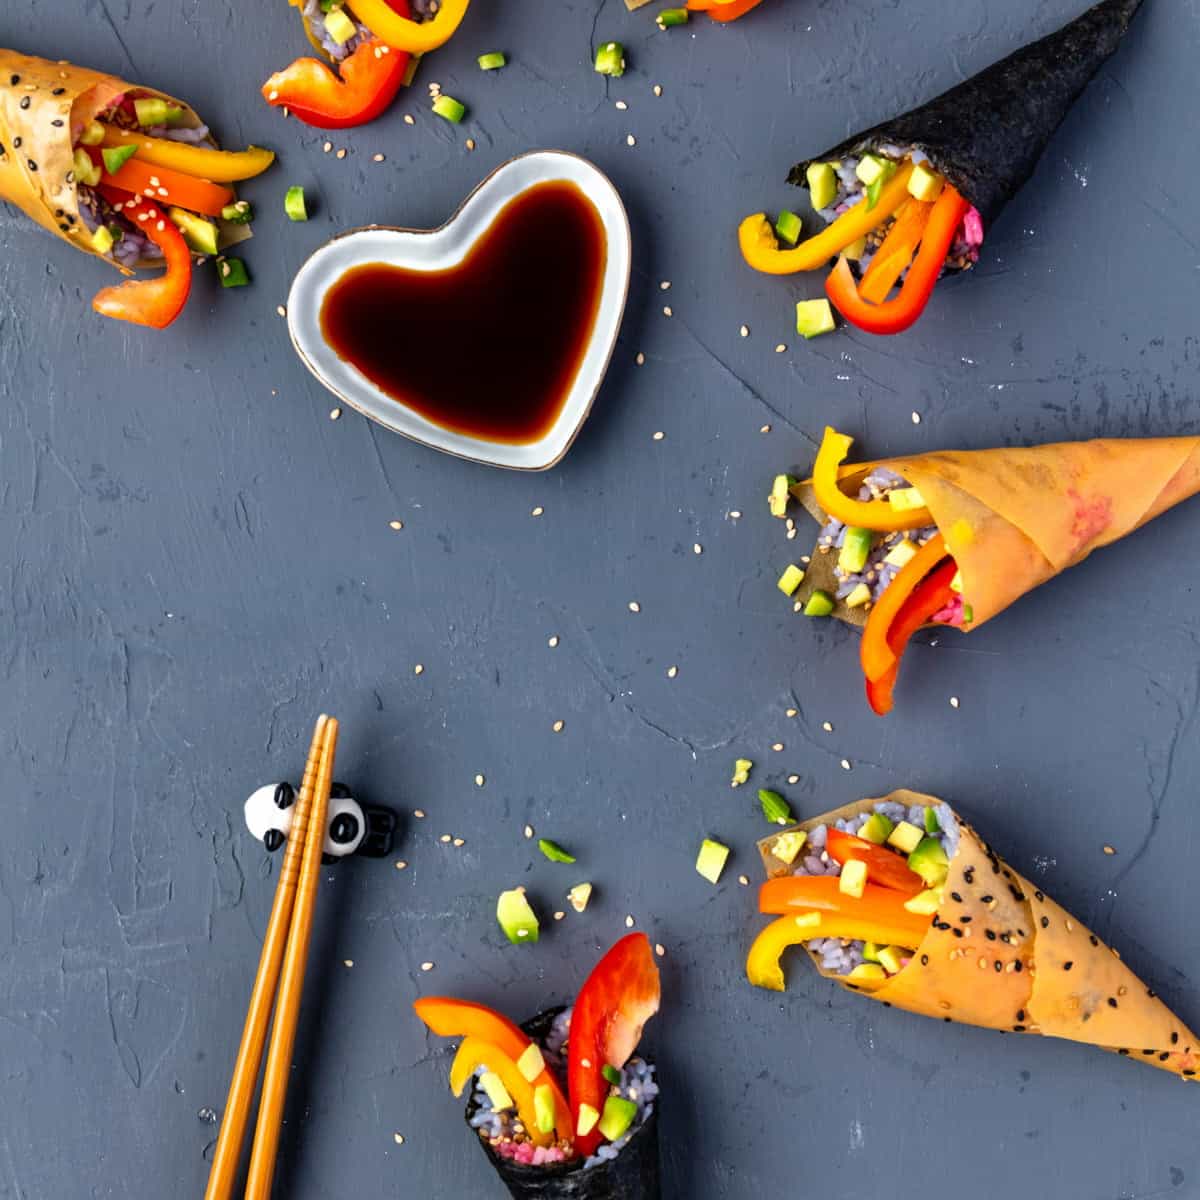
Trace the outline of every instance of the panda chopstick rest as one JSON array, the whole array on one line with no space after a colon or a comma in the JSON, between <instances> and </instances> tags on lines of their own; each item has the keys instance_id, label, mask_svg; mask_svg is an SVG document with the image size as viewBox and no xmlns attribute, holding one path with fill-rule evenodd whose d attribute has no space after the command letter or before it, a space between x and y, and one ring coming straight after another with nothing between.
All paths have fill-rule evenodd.
<instances>
[{"instance_id":1,"label":"panda chopstick rest","mask_svg":"<svg viewBox=\"0 0 1200 1200\"><path fill-rule=\"evenodd\" d=\"M322 860L327 864L356 854L362 857L379 858L390 856L396 825L395 813L385 808L364 806L357 801L343 783L334 782L331 787ZM272 854L284 845L290 833L296 809L297 791L289 782L261 786L245 801L244 812L247 829Z\"/></svg>"}]
</instances>

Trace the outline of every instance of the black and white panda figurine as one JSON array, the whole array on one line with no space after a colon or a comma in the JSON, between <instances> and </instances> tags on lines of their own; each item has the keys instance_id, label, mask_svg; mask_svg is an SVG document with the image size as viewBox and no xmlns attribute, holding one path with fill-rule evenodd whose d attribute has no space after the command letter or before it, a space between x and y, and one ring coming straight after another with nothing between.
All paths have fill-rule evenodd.
<instances>
[{"instance_id":1,"label":"black and white panda figurine","mask_svg":"<svg viewBox=\"0 0 1200 1200\"><path fill-rule=\"evenodd\" d=\"M322 860L328 863L357 854L364 857L385 857L391 854L396 822L395 815L389 809L361 806L343 784L334 782L331 787ZM297 790L289 783L282 782L259 787L245 802L244 811L246 824L251 834L272 853L286 843L292 824Z\"/></svg>"}]
</instances>

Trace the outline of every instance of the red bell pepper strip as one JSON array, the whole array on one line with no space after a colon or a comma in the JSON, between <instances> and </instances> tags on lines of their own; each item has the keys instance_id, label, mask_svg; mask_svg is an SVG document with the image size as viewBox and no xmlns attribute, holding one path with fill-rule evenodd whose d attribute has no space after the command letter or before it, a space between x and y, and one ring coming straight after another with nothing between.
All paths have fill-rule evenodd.
<instances>
[{"instance_id":1,"label":"red bell pepper strip","mask_svg":"<svg viewBox=\"0 0 1200 1200\"><path fill-rule=\"evenodd\" d=\"M853 443L853 439L827 426L814 464L812 481L815 497L828 517L834 517L846 524L865 528L878 532L892 532L919 528L935 523L926 507L904 510L895 509L886 499L861 501L841 491L840 481L845 473L842 464Z\"/></svg>"},{"instance_id":2,"label":"red bell pepper strip","mask_svg":"<svg viewBox=\"0 0 1200 1200\"><path fill-rule=\"evenodd\" d=\"M611 948L592 971L576 999L569 1036L568 1081L572 1118L577 1132L580 1108L584 1103L601 1112L610 1086L602 1075L605 1065L621 1069L637 1048L645 1022L659 1010L661 981L646 934L636 933L625 936ZM597 1128L575 1139L576 1151L585 1157L593 1153L603 1139Z\"/></svg>"},{"instance_id":3,"label":"red bell pepper strip","mask_svg":"<svg viewBox=\"0 0 1200 1200\"><path fill-rule=\"evenodd\" d=\"M532 1041L518 1026L501 1014L485 1006L453 998L436 996L418 999L412 1004L418 1016L434 1034L445 1037L474 1038L492 1047L515 1062L521 1057ZM560 1137L569 1137L573 1133L572 1116L566 1100L552 1072L547 1068L533 1082L534 1087L545 1084L551 1087L555 1110L556 1129Z\"/></svg>"},{"instance_id":4,"label":"red bell pepper strip","mask_svg":"<svg viewBox=\"0 0 1200 1200\"><path fill-rule=\"evenodd\" d=\"M166 273L154 279L132 280L102 289L93 299L94 310L108 317L160 329L169 326L184 308L189 295L192 276L191 252L178 228L156 204L148 200L135 201L130 194L102 183L98 189L103 197L115 206L120 205L122 213L161 249L166 263Z\"/></svg>"},{"instance_id":5,"label":"red bell pepper strip","mask_svg":"<svg viewBox=\"0 0 1200 1200\"><path fill-rule=\"evenodd\" d=\"M879 334L895 334L909 328L921 315L932 293L958 229L971 204L952 186L947 184L935 202L919 250L897 297L882 304L872 305L860 295L847 261L841 256L826 282L827 295L839 312L851 323L868 332Z\"/></svg>"},{"instance_id":6,"label":"red bell pepper strip","mask_svg":"<svg viewBox=\"0 0 1200 1200\"><path fill-rule=\"evenodd\" d=\"M719 22L726 23L736 20L757 6L762 0L731 0L725 3L706 3L701 0L688 0L687 7L693 11L700 10L706 11L711 18Z\"/></svg>"},{"instance_id":7,"label":"red bell pepper strip","mask_svg":"<svg viewBox=\"0 0 1200 1200\"><path fill-rule=\"evenodd\" d=\"M892 709L892 697L901 658L912 636L929 622L933 616L948 604L955 594L950 586L959 570L953 559L948 559L923 581L905 600L892 622L887 634L888 647L895 657L894 665L876 680L867 679L867 696L869 704L877 715L884 715Z\"/></svg>"},{"instance_id":8,"label":"red bell pepper strip","mask_svg":"<svg viewBox=\"0 0 1200 1200\"><path fill-rule=\"evenodd\" d=\"M365 124L381 114L392 102L404 81L410 57L406 52L393 50L375 37L361 43L340 66L340 78L328 65L313 57L301 57L285 69L272 75L262 87L263 96L271 106L283 107L309 126L326 129L339 129Z\"/></svg>"},{"instance_id":9,"label":"red bell pepper strip","mask_svg":"<svg viewBox=\"0 0 1200 1200\"><path fill-rule=\"evenodd\" d=\"M910 896L922 891L925 886L921 878L908 867L905 857L893 851L841 830L831 828L827 831L826 850L830 858L843 865L848 861L855 860L866 864L868 881L884 888Z\"/></svg>"},{"instance_id":10,"label":"red bell pepper strip","mask_svg":"<svg viewBox=\"0 0 1200 1200\"><path fill-rule=\"evenodd\" d=\"M893 286L910 263L921 241L933 207L932 203L910 199L899 212L894 223L872 258L859 286L859 295L875 304L885 301Z\"/></svg>"},{"instance_id":11,"label":"red bell pepper strip","mask_svg":"<svg viewBox=\"0 0 1200 1200\"><path fill-rule=\"evenodd\" d=\"M868 680L878 679L896 664L897 656L888 645L888 634L902 605L922 581L948 554L940 532L922 546L883 591L868 616L860 647L860 659L864 674Z\"/></svg>"}]
</instances>

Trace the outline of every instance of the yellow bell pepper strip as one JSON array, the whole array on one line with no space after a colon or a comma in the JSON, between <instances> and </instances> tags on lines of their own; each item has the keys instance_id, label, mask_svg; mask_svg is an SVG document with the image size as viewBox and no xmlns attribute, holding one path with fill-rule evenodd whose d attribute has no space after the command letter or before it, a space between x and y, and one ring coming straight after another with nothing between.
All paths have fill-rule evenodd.
<instances>
[{"instance_id":1,"label":"yellow bell pepper strip","mask_svg":"<svg viewBox=\"0 0 1200 1200\"><path fill-rule=\"evenodd\" d=\"M944 540L939 532L926 542L898 572L890 584L883 590L868 616L860 646L860 661L867 680L874 681L883 678L897 663L899 657L889 645L888 636L905 602L916 590L926 577L948 557Z\"/></svg>"},{"instance_id":2,"label":"yellow bell pepper strip","mask_svg":"<svg viewBox=\"0 0 1200 1200\"><path fill-rule=\"evenodd\" d=\"M484 1006L453 997L422 997L413 1003L414 1011L433 1033L445 1037L464 1037L491 1045L515 1063L532 1041L517 1025L501 1014ZM571 1137L574 1131L568 1104L560 1086L549 1069L545 1069L532 1083L533 1090L542 1084L551 1087L554 1105L556 1130L560 1137Z\"/></svg>"},{"instance_id":3,"label":"yellow bell pepper strip","mask_svg":"<svg viewBox=\"0 0 1200 1200\"><path fill-rule=\"evenodd\" d=\"M859 294L865 299L877 304L885 301L895 283L910 264L921 241L934 204L911 199L899 211L895 221L881 245L875 253L859 285Z\"/></svg>"},{"instance_id":4,"label":"yellow bell pepper strip","mask_svg":"<svg viewBox=\"0 0 1200 1200\"><path fill-rule=\"evenodd\" d=\"M912 162L904 162L882 189L877 203L872 208L865 197L827 226L823 231L792 249L780 250L772 225L761 212L743 219L738 231L739 248L747 264L763 273L781 275L816 269L882 224L910 198L906 188L913 169Z\"/></svg>"},{"instance_id":5,"label":"yellow bell pepper strip","mask_svg":"<svg viewBox=\"0 0 1200 1200\"><path fill-rule=\"evenodd\" d=\"M865 528L878 532L891 532L920 528L934 523L927 507L896 511L886 499L862 501L847 496L839 487L840 468L853 443L852 438L827 426L814 465L812 483L816 499L827 516L838 519L847 525Z\"/></svg>"},{"instance_id":6,"label":"yellow bell pepper strip","mask_svg":"<svg viewBox=\"0 0 1200 1200\"><path fill-rule=\"evenodd\" d=\"M532 1141L539 1146L549 1146L554 1139L551 1134L541 1132L537 1126L534 1099L534 1084L525 1079L514 1060L495 1046L479 1038L467 1037L460 1045L450 1070L450 1088L456 1097L460 1098L467 1083L478 1068L482 1066L497 1075L516 1104L518 1115ZM558 1129L556 1114L556 1131L562 1136L569 1136L568 1129Z\"/></svg>"},{"instance_id":7,"label":"yellow bell pepper strip","mask_svg":"<svg viewBox=\"0 0 1200 1200\"><path fill-rule=\"evenodd\" d=\"M792 875L767 880L760 886L759 907L761 912L776 915L820 914L821 922L808 937L836 937L914 946L923 938L929 924L929 917L911 913L903 907L909 897L899 890L868 882L860 899L840 891L838 876Z\"/></svg>"},{"instance_id":8,"label":"yellow bell pepper strip","mask_svg":"<svg viewBox=\"0 0 1200 1200\"><path fill-rule=\"evenodd\" d=\"M272 151L252 146L243 152L226 151L155 137L106 125L102 146L115 147L131 144L137 146L136 159L141 162L176 170L194 177L216 183L231 183L255 177L270 167L276 157Z\"/></svg>"},{"instance_id":9,"label":"yellow bell pepper strip","mask_svg":"<svg viewBox=\"0 0 1200 1200\"><path fill-rule=\"evenodd\" d=\"M393 49L413 54L425 54L445 44L456 32L469 6L469 0L442 0L434 18L422 24L398 15L390 6L387 0L353 0L353 10L358 19L386 44Z\"/></svg>"},{"instance_id":10,"label":"yellow bell pepper strip","mask_svg":"<svg viewBox=\"0 0 1200 1200\"><path fill-rule=\"evenodd\" d=\"M826 292L831 302L848 321L867 332L886 335L903 332L919 319L935 287L956 234L971 205L954 187L947 183L934 205L918 251L899 294L894 299L878 304L871 304L861 296L845 257L841 257L826 282Z\"/></svg>"},{"instance_id":11,"label":"yellow bell pepper strip","mask_svg":"<svg viewBox=\"0 0 1200 1200\"><path fill-rule=\"evenodd\" d=\"M178 228L157 205L146 199L135 199L131 194L102 183L98 190L109 203L120 207L120 211L160 248L165 261L167 271L156 279L128 280L121 284L104 288L93 298L93 309L104 316L158 329L164 328L171 324L185 306L189 295L192 276L191 252Z\"/></svg>"}]
</instances>

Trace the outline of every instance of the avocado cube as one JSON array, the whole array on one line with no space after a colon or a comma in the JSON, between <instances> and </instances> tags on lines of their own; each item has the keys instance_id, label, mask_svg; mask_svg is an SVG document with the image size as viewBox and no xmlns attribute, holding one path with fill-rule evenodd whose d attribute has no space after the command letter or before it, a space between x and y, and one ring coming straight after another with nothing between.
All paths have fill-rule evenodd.
<instances>
[{"instance_id":1,"label":"avocado cube","mask_svg":"<svg viewBox=\"0 0 1200 1200\"><path fill-rule=\"evenodd\" d=\"M855 898L862 898L867 880L867 864L858 860L850 860L843 865L839 880L839 891Z\"/></svg>"},{"instance_id":2,"label":"avocado cube","mask_svg":"<svg viewBox=\"0 0 1200 1200\"><path fill-rule=\"evenodd\" d=\"M892 945L880 949L878 958L879 962L889 975L896 975L902 970L905 960L911 957L911 952L905 948Z\"/></svg>"},{"instance_id":3,"label":"avocado cube","mask_svg":"<svg viewBox=\"0 0 1200 1200\"><path fill-rule=\"evenodd\" d=\"M218 230L215 224L182 208L173 206L168 209L168 215L181 232L189 248L195 253L207 256L215 256L218 252Z\"/></svg>"},{"instance_id":4,"label":"avocado cube","mask_svg":"<svg viewBox=\"0 0 1200 1200\"><path fill-rule=\"evenodd\" d=\"M939 834L941 830L936 811L932 806L926 806L924 810L924 827L927 834L934 835Z\"/></svg>"},{"instance_id":5,"label":"avocado cube","mask_svg":"<svg viewBox=\"0 0 1200 1200\"><path fill-rule=\"evenodd\" d=\"M577 1118L576 1135L582 1137L590 1133L595 1127L600 1118L600 1112L590 1104L583 1102L580 1106Z\"/></svg>"},{"instance_id":6,"label":"avocado cube","mask_svg":"<svg viewBox=\"0 0 1200 1200\"><path fill-rule=\"evenodd\" d=\"M538 919L526 897L524 888L519 887L501 893L497 906L497 920L511 944L537 943L539 935L539 924Z\"/></svg>"},{"instance_id":7,"label":"avocado cube","mask_svg":"<svg viewBox=\"0 0 1200 1200\"><path fill-rule=\"evenodd\" d=\"M887 975L882 966L871 963L864 963L855 967L845 978L854 983L878 983L886 981Z\"/></svg>"},{"instance_id":8,"label":"avocado cube","mask_svg":"<svg viewBox=\"0 0 1200 1200\"><path fill-rule=\"evenodd\" d=\"M905 854L910 854L916 850L924 835L922 830L907 821L900 821L887 838L887 844Z\"/></svg>"},{"instance_id":9,"label":"avocado cube","mask_svg":"<svg viewBox=\"0 0 1200 1200\"><path fill-rule=\"evenodd\" d=\"M730 848L712 839L705 839L702 843L696 862L696 869L699 874L714 885L718 882L727 860L730 852Z\"/></svg>"},{"instance_id":10,"label":"avocado cube","mask_svg":"<svg viewBox=\"0 0 1200 1200\"><path fill-rule=\"evenodd\" d=\"M884 563L900 568L906 565L916 555L916 547L910 539L905 538L894 546L884 557Z\"/></svg>"},{"instance_id":11,"label":"avocado cube","mask_svg":"<svg viewBox=\"0 0 1200 1200\"><path fill-rule=\"evenodd\" d=\"M945 181L941 175L931 169L924 163L919 163L914 168L907 185L909 193L919 201L930 202L937 199L944 187Z\"/></svg>"},{"instance_id":12,"label":"avocado cube","mask_svg":"<svg viewBox=\"0 0 1200 1200\"><path fill-rule=\"evenodd\" d=\"M775 225L775 231L780 240L791 246L795 246L799 239L802 229L801 219L794 213L788 210L784 210L779 213Z\"/></svg>"},{"instance_id":13,"label":"avocado cube","mask_svg":"<svg viewBox=\"0 0 1200 1200\"><path fill-rule=\"evenodd\" d=\"M805 577L805 570L794 564L790 564L777 581L777 586L787 597L793 595Z\"/></svg>"},{"instance_id":14,"label":"avocado cube","mask_svg":"<svg viewBox=\"0 0 1200 1200\"><path fill-rule=\"evenodd\" d=\"M627 1132L636 1117L638 1109L636 1102L616 1095L611 1095L606 1098L602 1115L598 1124L599 1131L609 1142L614 1142Z\"/></svg>"},{"instance_id":15,"label":"avocado cube","mask_svg":"<svg viewBox=\"0 0 1200 1200\"><path fill-rule=\"evenodd\" d=\"M768 500L769 509L772 515L778 518L785 518L787 514L787 506L790 495L790 488L796 481L792 476L785 474L779 474L774 477Z\"/></svg>"},{"instance_id":16,"label":"avocado cube","mask_svg":"<svg viewBox=\"0 0 1200 1200\"><path fill-rule=\"evenodd\" d=\"M341 7L329 11L325 16L323 22L326 31L333 40L340 45L344 45L359 32L356 25Z\"/></svg>"},{"instance_id":17,"label":"avocado cube","mask_svg":"<svg viewBox=\"0 0 1200 1200\"><path fill-rule=\"evenodd\" d=\"M832 331L836 328L831 306L826 298L796 302L796 331L807 340Z\"/></svg>"},{"instance_id":18,"label":"avocado cube","mask_svg":"<svg viewBox=\"0 0 1200 1200\"><path fill-rule=\"evenodd\" d=\"M845 603L848 608L864 607L873 599L870 587L865 583L859 583L854 588L845 598Z\"/></svg>"},{"instance_id":19,"label":"avocado cube","mask_svg":"<svg viewBox=\"0 0 1200 1200\"><path fill-rule=\"evenodd\" d=\"M905 910L914 914L930 916L936 914L941 904L942 896L939 889L927 889L915 895L904 903Z\"/></svg>"},{"instance_id":20,"label":"avocado cube","mask_svg":"<svg viewBox=\"0 0 1200 1200\"><path fill-rule=\"evenodd\" d=\"M101 255L108 255L113 248L114 240L112 233L106 226L100 225L92 235L92 248Z\"/></svg>"},{"instance_id":21,"label":"avocado cube","mask_svg":"<svg viewBox=\"0 0 1200 1200\"><path fill-rule=\"evenodd\" d=\"M924 499L918 489L913 487L895 489L887 493L888 502L892 509L899 512L909 511L920 508L925 507Z\"/></svg>"},{"instance_id":22,"label":"avocado cube","mask_svg":"<svg viewBox=\"0 0 1200 1200\"><path fill-rule=\"evenodd\" d=\"M878 181L887 177L895 168L895 164L880 156L868 153L861 158L855 169L855 174L865 187L870 187Z\"/></svg>"},{"instance_id":23,"label":"avocado cube","mask_svg":"<svg viewBox=\"0 0 1200 1200\"><path fill-rule=\"evenodd\" d=\"M793 863L807 840L807 833L802 830L794 830L777 836L771 846L771 853L776 859L789 865Z\"/></svg>"},{"instance_id":24,"label":"avocado cube","mask_svg":"<svg viewBox=\"0 0 1200 1200\"><path fill-rule=\"evenodd\" d=\"M864 236L858 239L845 248L842 253L848 260L857 262L863 258L866 251L866 237Z\"/></svg>"},{"instance_id":25,"label":"avocado cube","mask_svg":"<svg viewBox=\"0 0 1200 1200\"><path fill-rule=\"evenodd\" d=\"M839 553L838 564L839 569L846 574L857 574L863 570L869 556L874 535L872 530L861 527L850 526L845 531L843 543Z\"/></svg>"},{"instance_id":26,"label":"avocado cube","mask_svg":"<svg viewBox=\"0 0 1200 1200\"><path fill-rule=\"evenodd\" d=\"M883 947L874 942L868 941L864 943L863 955L865 961L875 963L879 962L879 952Z\"/></svg>"},{"instance_id":27,"label":"avocado cube","mask_svg":"<svg viewBox=\"0 0 1200 1200\"><path fill-rule=\"evenodd\" d=\"M479 1078L479 1085L489 1098L494 1110L500 1111L514 1107L514 1102L499 1075L492 1072L484 1072Z\"/></svg>"},{"instance_id":28,"label":"avocado cube","mask_svg":"<svg viewBox=\"0 0 1200 1200\"><path fill-rule=\"evenodd\" d=\"M545 1060L539 1047L536 1042L531 1042L517 1060L518 1069L527 1082L533 1083L541 1074L545 1068Z\"/></svg>"},{"instance_id":29,"label":"avocado cube","mask_svg":"<svg viewBox=\"0 0 1200 1200\"><path fill-rule=\"evenodd\" d=\"M887 817L881 813L872 813L859 831L858 836L877 845L883 845L894 828L894 823Z\"/></svg>"},{"instance_id":30,"label":"avocado cube","mask_svg":"<svg viewBox=\"0 0 1200 1200\"><path fill-rule=\"evenodd\" d=\"M832 204L837 194L837 179L834 165L829 162L810 163L806 171L806 179L813 208L819 210L827 208Z\"/></svg>"},{"instance_id":31,"label":"avocado cube","mask_svg":"<svg viewBox=\"0 0 1200 1200\"><path fill-rule=\"evenodd\" d=\"M743 758L735 759L734 769L731 781L731 785L735 787L748 782L749 774L753 766L752 760Z\"/></svg>"},{"instance_id":32,"label":"avocado cube","mask_svg":"<svg viewBox=\"0 0 1200 1200\"><path fill-rule=\"evenodd\" d=\"M940 841L932 837L924 837L908 857L908 867L920 876L929 888L941 887L948 875L949 862Z\"/></svg>"},{"instance_id":33,"label":"avocado cube","mask_svg":"<svg viewBox=\"0 0 1200 1200\"><path fill-rule=\"evenodd\" d=\"M554 1130L555 1110L552 1087L548 1084L540 1084L534 1090L535 1122L540 1133L549 1133Z\"/></svg>"},{"instance_id":34,"label":"avocado cube","mask_svg":"<svg viewBox=\"0 0 1200 1200\"><path fill-rule=\"evenodd\" d=\"M828 591L821 589L815 589L803 609L805 615L811 617L829 617L834 610L835 602L834 598Z\"/></svg>"}]
</instances>

